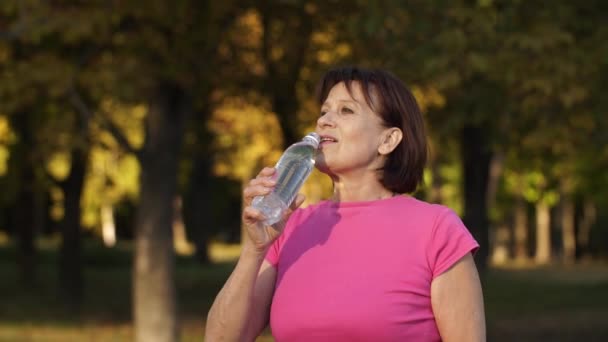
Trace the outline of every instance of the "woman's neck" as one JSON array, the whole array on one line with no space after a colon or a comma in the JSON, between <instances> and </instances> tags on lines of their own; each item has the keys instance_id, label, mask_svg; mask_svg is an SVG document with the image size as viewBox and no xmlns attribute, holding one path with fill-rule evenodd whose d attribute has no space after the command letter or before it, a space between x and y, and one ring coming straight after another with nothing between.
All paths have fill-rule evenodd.
<instances>
[{"instance_id":1,"label":"woman's neck","mask_svg":"<svg viewBox=\"0 0 608 342\"><path fill-rule=\"evenodd\" d=\"M336 202L346 202L371 201L393 197L396 194L387 189L374 177L374 179L359 179L355 181L350 181L343 179L334 179L334 187L332 200Z\"/></svg>"}]
</instances>

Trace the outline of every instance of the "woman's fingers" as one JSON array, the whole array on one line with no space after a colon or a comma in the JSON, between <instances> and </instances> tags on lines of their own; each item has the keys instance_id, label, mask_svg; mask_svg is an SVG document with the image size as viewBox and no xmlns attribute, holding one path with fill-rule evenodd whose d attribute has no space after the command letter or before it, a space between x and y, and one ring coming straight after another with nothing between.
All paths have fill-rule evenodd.
<instances>
[{"instance_id":1,"label":"woman's fingers","mask_svg":"<svg viewBox=\"0 0 608 342\"><path fill-rule=\"evenodd\" d=\"M256 185L258 186L248 186L243 192L244 199L246 204L249 204L254 197L266 195L272 191L272 187L267 187L260 185Z\"/></svg>"},{"instance_id":2,"label":"woman's fingers","mask_svg":"<svg viewBox=\"0 0 608 342\"><path fill-rule=\"evenodd\" d=\"M256 178L263 177L271 177L276 171L276 169L272 167L265 167L259 172Z\"/></svg>"},{"instance_id":3,"label":"woman's fingers","mask_svg":"<svg viewBox=\"0 0 608 342\"><path fill-rule=\"evenodd\" d=\"M243 197L247 206L251 202L255 196L262 196L267 194L271 192L273 188L276 184L276 180L273 179L272 176L275 172L275 168L264 168L258 175L256 178L251 180L248 185L243 191Z\"/></svg>"},{"instance_id":4,"label":"woman's fingers","mask_svg":"<svg viewBox=\"0 0 608 342\"><path fill-rule=\"evenodd\" d=\"M268 177L262 177L253 179L249 182L249 186L264 185L262 186L272 187L276 185L276 180L273 179Z\"/></svg>"},{"instance_id":5,"label":"woman's fingers","mask_svg":"<svg viewBox=\"0 0 608 342\"><path fill-rule=\"evenodd\" d=\"M243 220L244 220L246 224L253 224L261 221L265 218L263 214L258 210L252 207L247 206L243 211Z\"/></svg>"}]
</instances>

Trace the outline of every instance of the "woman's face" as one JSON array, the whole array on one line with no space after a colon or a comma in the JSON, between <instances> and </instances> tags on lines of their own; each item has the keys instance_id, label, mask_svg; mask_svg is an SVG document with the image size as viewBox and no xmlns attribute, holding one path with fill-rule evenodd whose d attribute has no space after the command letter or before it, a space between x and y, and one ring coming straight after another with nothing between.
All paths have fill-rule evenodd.
<instances>
[{"instance_id":1,"label":"woman's face","mask_svg":"<svg viewBox=\"0 0 608 342\"><path fill-rule=\"evenodd\" d=\"M316 167L321 171L333 176L338 176L376 170L382 167L384 160L383 154L379 153L379 148L386 139L388 131L383 125L380 116L374 112L366 102L360 86L357 82L352 82L352 97L344 83L338 83L330 91L325 101L321 107L321 115L317 121L316 131L321 137L320 151L316 161Z\"/></svg>"}]
</instances>

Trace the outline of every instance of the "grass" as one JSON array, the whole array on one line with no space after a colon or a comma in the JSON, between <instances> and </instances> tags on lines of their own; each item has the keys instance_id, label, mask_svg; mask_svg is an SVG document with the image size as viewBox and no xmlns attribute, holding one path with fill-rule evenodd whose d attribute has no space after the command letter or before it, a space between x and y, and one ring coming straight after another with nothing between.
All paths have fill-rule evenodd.
<instances>
[{"instance_id":1,"label":"grass","mask_svg":"<svg viewBox=\"0 0 608 342\"><path fill-rule=\"evenodd\" d=\"M85 246L86 290L83 308L79 314L68 312L57 296L56 248L53 244L43 245L40 253L37 281L28 288L21 286L15 262L15 251L13 246L0 246L0 341L130 341L134 338L131 322L131 277L130 272L131 248L127 243L110 250L89 241ZM608 341L608 265L559 266L520 269L492 268L484 279L484 291L489 341ZM210 266L200 266L192 258L178 258L176 275L181 323L180 329L182 341L202 341L204 319L213 299L234 266L231 258L238 254L238 247L225 248L215 245L212 250L215 259L223 261ZM273 341L267 334L257 341Z\"/></svg>"}]
</instances>

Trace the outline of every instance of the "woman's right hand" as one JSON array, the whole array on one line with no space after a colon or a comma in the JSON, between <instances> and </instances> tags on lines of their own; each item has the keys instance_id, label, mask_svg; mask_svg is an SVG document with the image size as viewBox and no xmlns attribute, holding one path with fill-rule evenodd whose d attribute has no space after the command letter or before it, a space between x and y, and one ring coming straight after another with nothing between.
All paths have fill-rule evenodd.
<instances>
[{"instance_id":1,"label":"woman's right hand","mask_svg":"<svg viewBox=\"0 0 608 342\"><path fill-rule=\"evenodd\" d=\"M243 190L244 208L242 218L247 233L244 237L244 247L252 247L257 253L265 253L274 240L282 233L280 231L270 226L263 224L265 217L260 211L252 207L251 203L254 197L266 195L272 191L276 183L273 177L276 172L276 168L266 167L253 179L249 183L247 187ZM283 222L286 222L291 213L303 203L304 199L304 195L298 194L292 204L283 217Z\"/></svg>"}]
</instances>

